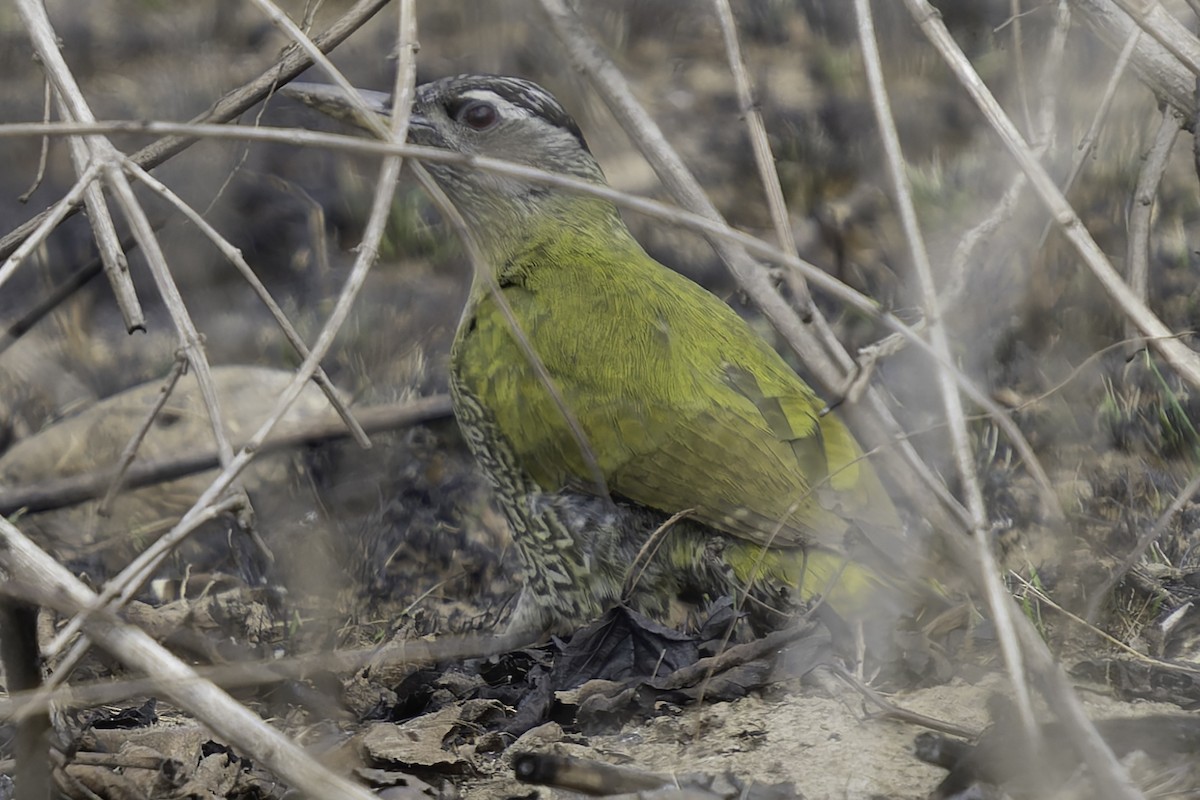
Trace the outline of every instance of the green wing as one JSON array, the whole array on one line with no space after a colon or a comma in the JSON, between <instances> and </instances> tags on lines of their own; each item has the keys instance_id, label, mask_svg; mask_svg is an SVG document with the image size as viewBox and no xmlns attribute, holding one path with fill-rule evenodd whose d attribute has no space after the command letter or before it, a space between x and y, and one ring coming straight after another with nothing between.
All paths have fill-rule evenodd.
<instances>
[{"instance_id":1,"label":"green wing","mask_svg":"<svg viewBox=\"0 0 1200 800\"><path fill-rule=\"evenodd\" d=\"M692 508L692 518L753 542L789 546L817 544L845 553L851 550L845 536L853 529L892 539L901 526L885 492L848 430L833 415L817 416L822 404L809 387L726 304L696 285L641 255L608 264L564 262L525 271L522 281L503 290L521 326L584 433L609 492L668 513ZM475 320L458 341L455 355L458 372L493 413L523 466L545 489L597 487L561 411L531 367L494 302L484 296L476 309Z\"/></svg>"}]
</instances>

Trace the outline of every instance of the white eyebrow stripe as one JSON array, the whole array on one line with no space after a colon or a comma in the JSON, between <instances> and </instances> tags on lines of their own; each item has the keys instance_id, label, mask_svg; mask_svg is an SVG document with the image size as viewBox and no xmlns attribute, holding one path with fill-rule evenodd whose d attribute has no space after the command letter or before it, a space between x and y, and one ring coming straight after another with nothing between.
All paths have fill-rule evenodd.
<instances>
[{"instance_id":1,"label":"white eyebrow stripe","mask_svg":"<svg viewBox=\"0 0 1200 800\"><path fill-rule=\"evenodd\" d=\"M510 119L515 118L531 118L537 115L532 110L524 106L512 102L502 97L493 91L484 89L472 89L462 93L459 97L487 102L493 105L500 113L501 117Z\"/></svg>"}]
</instances>

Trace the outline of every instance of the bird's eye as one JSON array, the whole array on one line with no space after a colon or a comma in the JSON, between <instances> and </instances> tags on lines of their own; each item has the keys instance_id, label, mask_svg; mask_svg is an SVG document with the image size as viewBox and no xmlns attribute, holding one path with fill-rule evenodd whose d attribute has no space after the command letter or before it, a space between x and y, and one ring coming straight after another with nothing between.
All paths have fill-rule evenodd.
<instances>
[{"instance_id":1,"label":"bird's eye","mask_svg":"<svg viewBox=\"0 0 1200 800\"><path fill-rule=\"evenodd\" d=\"M499 114L496 108L488 102L478 101L466 105L459 112L457 116L458 121L477 131L481 131L493 127L499 120Z\"/></svg>"}]
</instances>

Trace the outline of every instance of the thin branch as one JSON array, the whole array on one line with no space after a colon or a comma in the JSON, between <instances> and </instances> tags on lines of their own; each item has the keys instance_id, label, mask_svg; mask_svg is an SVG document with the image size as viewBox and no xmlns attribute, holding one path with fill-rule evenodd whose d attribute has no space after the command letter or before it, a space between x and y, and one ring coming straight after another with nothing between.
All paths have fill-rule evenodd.
<instances>
[{"instance_id":1,"label":"thin branch","mask_svg":"<svg viewBox=\"0 0 1200 800\"><path fill-rule=\"evenodd\" d=\"M181 123L130 121L106 121L94 124L72 123L15 123L0 125L0 138L36 135L71 135L86 132L141 134L166 134L178 137L257 141L376 156L399 155L423 162L437 163L478 170L607 200L637 213L745 247L755 256L803 273L806 280L834 298L886 324L904 328L904 324L881 310L878 302L855 290L810 262L788 255L769 243L719 222L665 203L624 192L605 185L500 159L467 155L437 148L386 142L349 135L287 128L229 126ZM360 94L388 97L382 93L368 93L360 90Z\"/></svg>"},{"instance_id":2,"label":"thin branch","mask_svg":"<svg viewBox=\"0 0 1200 800\"><path fill-rule=\"evenodd\" d=\"M138 449L154 422L169 399L179 380L185 372L188 363L182 354L178 354L155 402L136 431L130 438L118 458L115 472L99 505L98 513L106 517L110 512L112 502L123 486L127 471L136 456Z\"/></svg>"},{"instance_id":3,"label":"thin branch","mask_svg":"<svg viewBox=\"0 0 1200 800\"><path fill-rule=\"evenodd\" d=\"M1064 196L1069 194L1084 165L1088 162L1099 136L1100 131L1115 98L1116 90L1125 73L1142 33L1139 29L1134 28L1119 54L1087 131L1080 141L1068 175L1061 189ZM1034 251L1041 251L1054 224L1053 219L1047 219Z\"/></svg>"},{"instance_id":4,"label":"thin branch","mask_svg":"<svg viewBox=\"0 0 1200 800\"><path fill-rule=\"evenodd\" d=\"M768 207L780 249L796 257L798 252L785 200L764 123L740 48L735 20L728 0L712 0L725 43L727 61L735 82L740 112L746 123L756 163L766 196ZM802 318L807 320L813 316L812 299L803 278L790 271L786 274L795 277L789 284Z\"/></svg>"},{"instance_id":5,"label":"thin branch","mask_svg":"<svg viewBox=\"0 0 1200 800\"><path fill-rule=\"evenodd\" d=\"M1129 15L1140 28L1152 39L1173 55L1196 77L1200 77L1200 41L1171 14L1161 2L1154 2L1122 0L1112 0L1113 4Z\"/></svg>"},{"instance_id":6,"label":"thin branch","mask_svg":"<svg viewBox=\"0 0 1200 800\"><path fill-rule=\"evenodd\" d=\"M1150 656L1099 628L1092 622L1067 610L1060 605L1042 588L1023 575L1010 570L1007 576L1019 585L1024 596L1034 598L1040 606L1050 609L1082 628L1090 635L1096 636L1132 659L1155 669L1200 678L1200 669L1190 666L1185 662L1174 663ZM1095 596L1106 597L1112 586ZM1200 488L1199 481L1196 488Z\"/></svg>"},{"instance_id":7,"label":"thin branch","mask_svg":"<svg viewBox=\"0 0 1200 800\"><path fill-rule=\"evenodd\" d=\"M1031 142L1036 148L1053 149L1055 144L1056 124L1058 105L1058 89L1061 84L1062 67L1068 36L1071 30L1072 18L1067 0L1058 0L1055 20L1040 69L1039 80L1040 95L1035 123L1031 130Z\"/></svg>"},{"instance_id":8,"label":"thin branch","mask_svg":"<svg viewBox=\"0 0 1200 800\"><path fill-rule=\"evenodd\" d=\"M145 330L145 318L130 275L127 257L121 247L112 215L101 186L111 178L111 166L115 151L106 141L98 138L83 140L72 138L68 140L68 148L77 171L82 171L84 165L94 163L102 167L97 179L87 186L84 196L84 205L87 210L89 227L98 249L104 269L104 274L108 279L128 333ZM64 103L59 100L60 112L64 118L73 119ZM80 121L96 121L93 119L80 119Z\"/></svg>"},{"instance_id":9,"label":"thin branch","mask_svg":"<svg viewBox=\"0 0 1200 800\"><path fill-rule=\"evenodd\" d=\"M1034 125L1029 100L1028 82L1026 76L1024 50L1023 45L1021 0L1010 0L1010 24L1013 46L1013 55L1012 60L1015 76L1020 107L1026 126L1026 131L1032 140L1034 137Z\"/></svg>"},{"instance_id":10,"label":"thin branch","mask_svg":"<svg viewBox=\"0 0 1200 800\"><path fill-rule=\"evenodd\" d=\"M86 168L69 191L41 217L41 221L9 256L0 267L0 287L15 273L18 267L45 241L61 221L67 217L82 199L99 175L102 166L97 162L92 162Z\"/></svg>"},{"instance_id":11,"label":"thin branch","mask_svg":"<svg viewBox=\"0 0 1200 800\"><path fill-rule=\"evenodd\" d=\"M0 516L23 510L30 513L66 507L101 497L113 479L114 468L57 479L39 481L36 485L0 487ZM389 405L358 407L355 412L365 430L372 433L397 429L448 418L452 409L447 395L434 395L420 400ZM136 462L130 467L122 484L125 489L132 489L177 479L220 466L217 453L211 448L167 458ZM320 417L283 425L262 442L258 451L261 455L343 438L350 434L337 418Z\"/></svg>"},{"instance_id":12,"label":"thin branch","mask_svg":"<svg viewBox=\"0 0 1200 800\"><path fill-rule=\"evenodd\" d=\"M49 155L49 138L43 138L41 142L38 162L34 178L29 188L17 198L20 203L24 204L41 185L44 177ZM51 117L51 111L53 100L53 92L51 84L48 78L43 81L43 111L42 120L48 122Z\"/></svg>"},{"instance_id":13,"label":"thin branch","mask_svg":"<svg viewBox=\"0 0 1200 800\"><path fill-rule=\"evenodd\" d=\"M56 286L44 297L35 303L16 320L0 333L0 354L4 353L35 325L103 271L101 258L97 256L77 270ZM121 240L121 249L126 250L136 244L130 235ZM160 221L153 224L156 231L164 224Z\"/></svg>"},{"instance_id":14,"label":"thin branch","mask_svg":"<svg viewBox=\"0 0 1200 800\"><path fill-rule=\"evenodd\" d=\"M313 63L320 68L344 93L349 102L357 105L358 110L363 113L367 107L358 100L358 94L355 88L299 26L271 0L249 0L255 5L300 48ZM364 114L363 119L373 135L385 141L390 140L390 132L377 116Z\"/></svg>"},{"instance_id":15,"label":"thin branch","mask_svg":"<svg viewBox=\"0 0 1200 800\"><path fill-rule=\"evenodd\" d=\"M622 602L628 602L646 570L650 565L673 525L695 512L691 507L675 513L656 528L640 547L632 562L625 570L625 574L620 595ZM766 548L761 548L762 554L766 554Z\"/></svg>"},{"instance_id":16,"label":"thin branch","mask_svg":"<svg viewBox=\"0 0 1200 800\"><path fill-rule=\"evenodd\" d=\"M980 730L967 728L900 707L837 663L822 665L881 710L886 717L921 726L950 735L961 737L965 739L974 740L980 736Z\"/></svg>"},{"instance_id":17,"label":"thin branch","mask_svg":"<svg viewBox=\"0 0 1200 800\"><path fill-rule=\"evenodd\" d=\"M297 679L311 676L314 670L353 673L365 667L457 661L467 658L485 658L536 644L529 634L508 635L440 636L436 639L395 640L381 646L324 652L256 661L194 667L197 675L227 690L272 684L290 678ZM161 691L168 680L160 676L110 679L59 687L51 692L16 692L0 698L0 719L9 719L19 714L34 713L49 709L53 703L61 707L84 707L116 703L127 698ZM17 596L11 584L0 585L0 595ZM21 593L21 599L31 593Z\"/></svg>"},{"instance_id":18,"label":"thin branch","mask_svg":"<svg viewBox=\"0 0 1200 800\"><path fill-rule=\"evenodd\" d=\"M993 208L980 222L965 234L954 250L947 284L940 294L942 309L959 297L968 284L968 270L979 247L1011 219L1024 192L1027 182L1025 174L1018 172L1013 177L1007 189ZM1039 84L1042 89L1036 120L1036 126L1031 128L1031 136L1036 143L1035 152L1039 159L1053 146L1056 118L1057 90L1071 19L1066 0L1059 0L1056 22L1040 69ZM1043 233L1042 242L1049 227L1049 222ZM1041 249L1040 242L1033 252Z\"/></svg>"},{"instance_id":19,"label":"thin branch","mask_svg":"<svg viewBox=\"0 0 1200 800\"><path fill-rule=\"evenodd\" d=\"M926 327L933 348L941 363L949 363L954 360L942 320L932 269L916 215L898 136L883 82L883 74L868 0L854 0L860 42L872 104L884 150L892 194L909 249L909 255L922 294ZM974 469L961 401L949 371L938 369L939 384L955 454L974 529L979 530L987 526L987 517Z\"/></svg>"},{"instance_id":20,"label":"thin branch","mask_svg":"<svg viewBox=\"0 0 1200 800\"><path fill-rule=\"evenodd\" d=\"M177 285L174 280L152 225L138 201L126 176L117 166L106 171L106 181L116 201L120 205L138 243L155 284L179 337L181 350L186 356L195 376L222 464L228 464L233 456L211 368L204 350L203 339L191 318Z\"/></svg>"},{"instance_id":21,"label":"thin branch","mask_svg":"<svg viewBox=\"0 0 1200 800\"><path fill-rule=\"evenodd\" d=\"M1010 221L1026 189L1027 181L1023 173L1016 173L1004 193L983 219L964 234L953 251L944 287L939 295L939 306L945 310L958 301L970 282L970 271L979 248L1006 224Z\"/></svg>"},{"instance_id":22,"label":"thin branch","mask_svg":"<svg viewBox=\"0 0 1200 800\"><path fill-rule=\"evenodd\" d=\"M17 7L45 72L54 85L61 114L66 119L91 123L95 120L58 47L57 39L41 0L17 0ZM128 265L119 246L119 240L100 186L89 181L83 195L89 212L90 224L108 277L128 331L144 329L145 320L128 271ZM92 163L99 162L106 177L112 171L111 146L99 136L69 139L69 148L76 172L82 175Z\"/></svg>"}]
</instances>

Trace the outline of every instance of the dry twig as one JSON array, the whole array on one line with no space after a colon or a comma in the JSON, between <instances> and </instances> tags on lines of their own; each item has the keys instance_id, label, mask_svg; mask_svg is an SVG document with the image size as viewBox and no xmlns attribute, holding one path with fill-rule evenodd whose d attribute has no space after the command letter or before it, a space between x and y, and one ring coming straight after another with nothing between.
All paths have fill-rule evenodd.
<instances>
[{"instance_id":1,"label":"dry twig","mask_svg":"<svg viewBox=\"0 0 1200 800\"><path fill-rule=\"evenodd\" d=\"M350 674L369 667L408 664L428 664L494 656L536 644L529 635L499 636L483 635L393 641L378 647L361 648L219 665L194 667L195 675L227 690L267 685L290 679L303 679L318 670ZM0 720L47 710L53 705L77 707L111 704L160 691L171 679L153 674L147 677L108 679L59 687L50 691L16 692L0 699Z\"/></svg>"},{"instance_id":2,"label":"dry twig","mask_svg":"<svg viewBox=\"0 0 1200 800\"><path fill-rule=\"evenodd\" d=\"M1111 72L1100 101L1087 131L1078 144L1071 168L1061 190L1064 196L1069 194L1084 166L1089 160L1103 124L1115 98L1117 87L1125 73L1140 38L1142 31L1135 29L1130 35L1121 50ZM1034 251L1040 251L1054 226L1053 219L1047 219Z\"/></svg>"},{"instance_id":3,"label":"dry twig","mask_svg":"<svg viewBox=\"0 0 1200 800\"><path fill-rule=\"evenodd\" d=\"M99 505L99 514L108 515L115 498L122 488L127 471L136 456L139 447L169 399L180 378L184 375L188 361L178 354L159 392L158 398L144 418L142 423L131 437L118 457L115 472Z\"/></svg>"}]
</instances>

